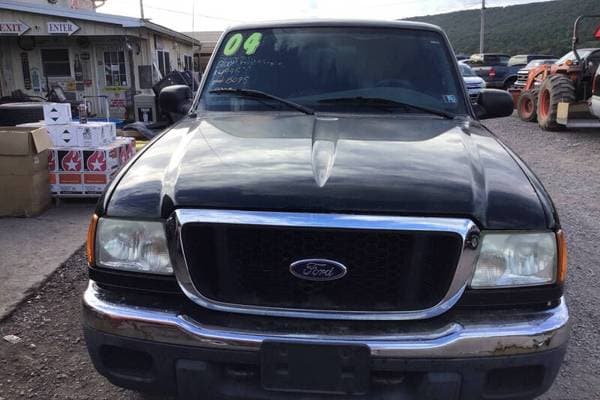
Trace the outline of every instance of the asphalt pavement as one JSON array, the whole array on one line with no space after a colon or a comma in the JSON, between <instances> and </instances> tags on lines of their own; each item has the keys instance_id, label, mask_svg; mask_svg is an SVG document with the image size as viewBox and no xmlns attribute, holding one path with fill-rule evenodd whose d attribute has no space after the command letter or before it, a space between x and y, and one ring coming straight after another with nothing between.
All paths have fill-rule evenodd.
<instances>
[{"instance_id":1,"label":"asphalt pavement","mask_svg":"<svg viewBox=\"0 0 600 400\"><path fill-rule=\"evenodd\" d=\"M549 392L540 398L544 400L587 400L600 399L600 272L597 265L600 255L600 131L541 132L535 124L521 122L515 117L489 121L485 123L536 172L554 199L568 240L569 264L567 298L572 318L572 334L566 358L557 380ZM22 339L18 344L10 344L0 339L0 400L27 398L62 399L80 400L85 399L137 400L142 398L133 392L116 388L95 372L88 358L81 336L81 323L79 319L80 297L86 282L84 255L80 249L39 289L10 316L0 323L0 337L11 334Z\"/></svg>"},{"instance_id":2,"label":"asphalt pavement","mask_svg":"<svg viewBox=\"0 0 600 400\"><path fill-rule=\"evenodd\" d=\"M48 210L38 216L30 218L0 218L0 320L13 310L15 306L51 274L85 242L88 223L95 207L95 203L91 201L71 201L61 201L58 205L53 204Z\"/></svg>"}]
</instances>

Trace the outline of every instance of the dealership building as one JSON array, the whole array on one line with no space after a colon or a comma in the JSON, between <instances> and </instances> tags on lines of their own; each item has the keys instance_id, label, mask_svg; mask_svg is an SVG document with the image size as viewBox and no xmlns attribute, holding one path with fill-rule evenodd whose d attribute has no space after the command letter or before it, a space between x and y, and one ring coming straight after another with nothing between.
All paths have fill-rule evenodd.
<instances>
[{"instance_id":1,"label":"dealership building","mask_svg":"<svg viewBox=\"0 0 600 400\"><path fill-rule=\"evenodd\" d=\"M24 95L46 97L49 88L61 86L70 102L87 102L92 113L104 115L108 106L111 117L134 119L133 98L136 93L152 93L151 88L160 78L172 70L199 71L199 58L199 41L193 38L143 19L97 13L95 9L103 0L0 0L0 97Z\"/></svg>"}]
</instances>

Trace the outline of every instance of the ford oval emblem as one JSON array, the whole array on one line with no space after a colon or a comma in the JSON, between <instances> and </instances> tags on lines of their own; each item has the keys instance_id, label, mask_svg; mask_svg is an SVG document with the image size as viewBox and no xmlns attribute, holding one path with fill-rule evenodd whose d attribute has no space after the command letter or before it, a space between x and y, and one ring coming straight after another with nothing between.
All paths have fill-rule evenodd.
<instances>
[{"instance_id":1,"label":"ford oval emblem","mask_svg":"<svg viewBox=\"0 0 600 400\"><path fill-rule=\"evenodd\" d=\"M304 280L317 281L331 281L339 279L346 275L348 269L342 264L335 261L324 259L305 259L294 262L290 266L290 271L294 276Z\"/></svg>"}]
</instances>

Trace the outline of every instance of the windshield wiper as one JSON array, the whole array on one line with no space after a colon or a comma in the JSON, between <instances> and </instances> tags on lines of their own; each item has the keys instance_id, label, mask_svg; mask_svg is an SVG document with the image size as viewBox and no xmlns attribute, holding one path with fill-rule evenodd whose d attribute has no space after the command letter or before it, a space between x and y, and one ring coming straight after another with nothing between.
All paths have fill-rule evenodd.
<instances>
[{"instance_id":1,"label":"windshield wiper","mask_svg":"<svg viewBox=\"0 0 600 400\"><path fill-rule=\"evenodd\" d=\"M325 103L340 104L349 104L364 105L376 107L402 107L407 109L409 108L449 119L454 119L455 115L446 111L398 101L384 98L370 97L357 96L355 97L344 97L324 99L317 101L320 103L327 104Z\"/></svg>"},{"instance_id":2,"label":"windshield wiper","mask_svg":"<svg viewBox=\"0 0 600 400\"><path fill-rule=\"evenodd\" d=\"M225 88L217 88L209 91L209 93L214 94L225 94L230 93L245 97L250 97L274 100L296 110L309 115L314 115L315 111L310 108L300 104L279 97L262 91L253 89L231 88L223 87Z\"/></svg>"}]
</instances>

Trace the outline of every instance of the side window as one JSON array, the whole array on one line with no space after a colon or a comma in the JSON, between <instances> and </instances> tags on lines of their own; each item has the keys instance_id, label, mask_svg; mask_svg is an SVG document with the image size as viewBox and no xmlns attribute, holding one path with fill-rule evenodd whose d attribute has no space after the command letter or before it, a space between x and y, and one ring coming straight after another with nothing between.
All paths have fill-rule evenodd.
<instances>
[{"instance_id":1,"label":"side window","mask_svg":"<svg viewBox=\"0 0 600 400\"><path fill-rule=\"evenodd\" d=\"M116 86L123 87L128 85L128 81L126 71L124 52L122 51L114 51L112 52L104 52L105 81L106 86Z\"/></svg>"},{"instance_id":2,"label":"side window","mask_svg":"<svg viewBox=\"0 0 600 400\"><path fill-rule=\"evenodd\" d=\"M41 49L41 55L43 72L44 76L53 77L66 77L71 76L71 67L68 49Z\"/></svg>"},{"instance_id":3,"label":"side window","mask_svg":"<svg viewBox=\"0 0 600 400\"><path fill-rule=\"evenodd\" d=\"M169 52L161 50L158 50L157 53L159 70L163 77L167 75L171 71L170 56Z\"/></svg>"},{"instance_id":4,"label":"side window","mask_svg":"<svg viewBox=\"0 0 600 400\"><path fill-rule=\"evenodd\" d=\"M588 64L590 64L591 63L593 67L592 68L591 73L595 73L595 71L598 67L600 64L600 52L596 52L589 56L587 60Z\"/></svg>"}]
</instances>

